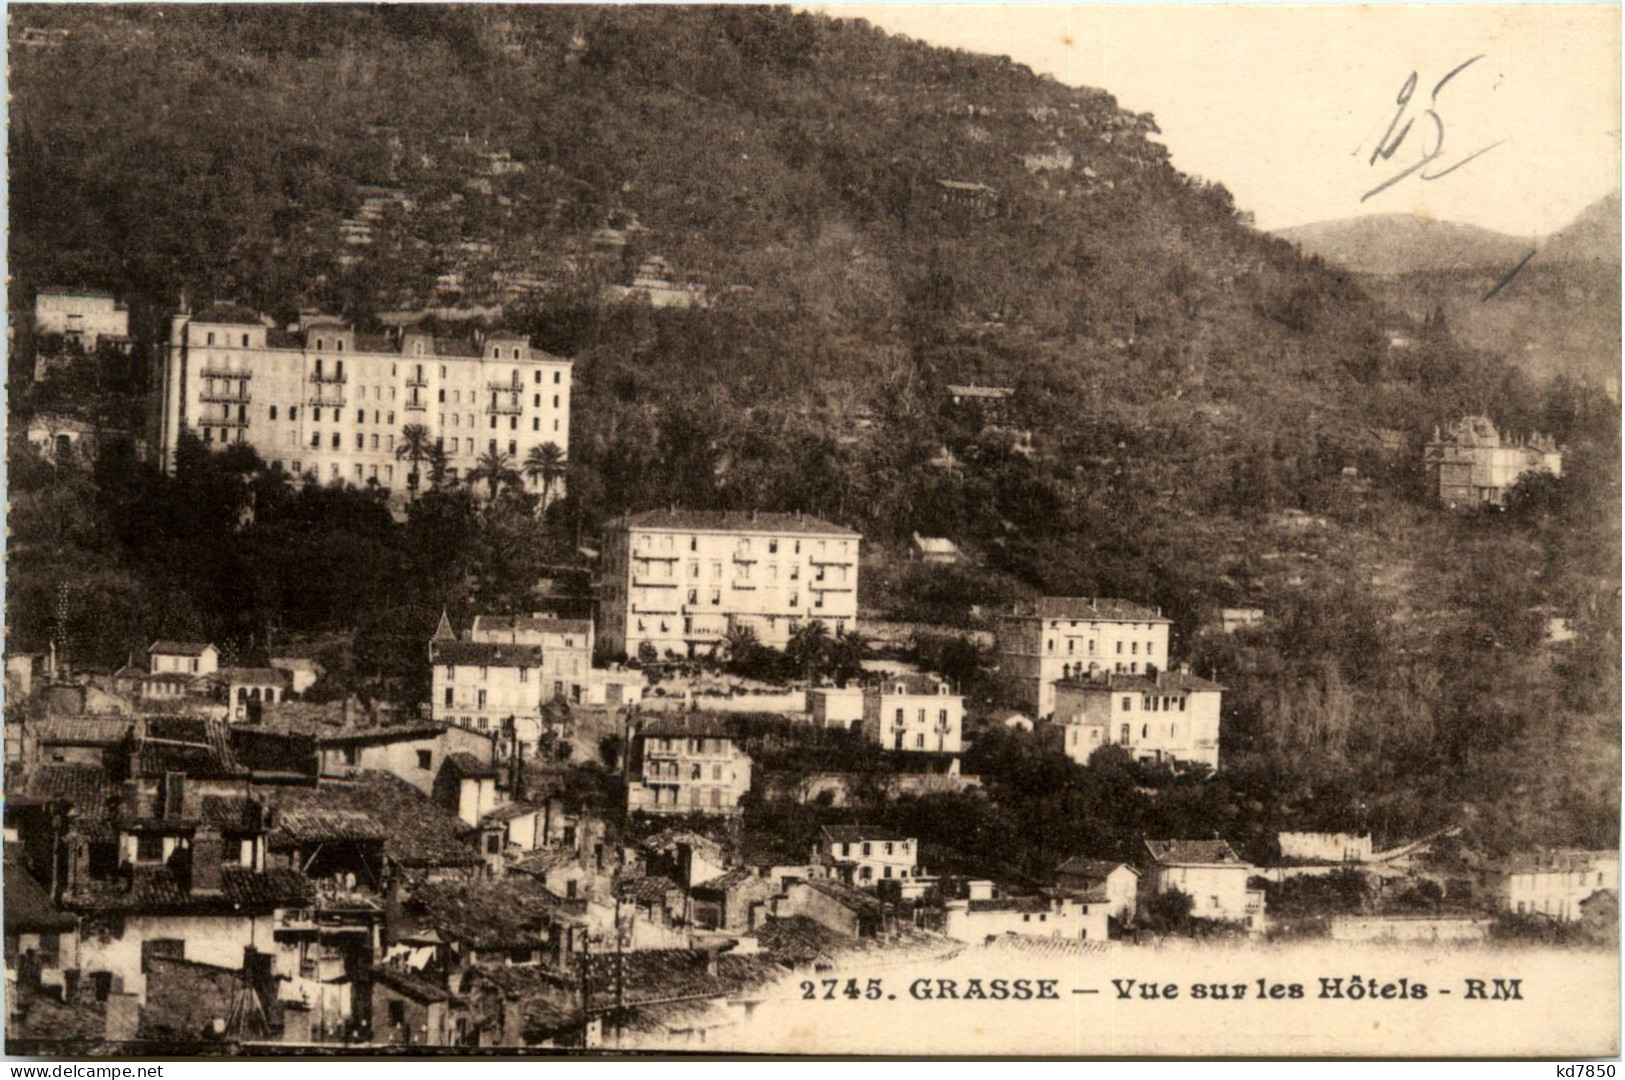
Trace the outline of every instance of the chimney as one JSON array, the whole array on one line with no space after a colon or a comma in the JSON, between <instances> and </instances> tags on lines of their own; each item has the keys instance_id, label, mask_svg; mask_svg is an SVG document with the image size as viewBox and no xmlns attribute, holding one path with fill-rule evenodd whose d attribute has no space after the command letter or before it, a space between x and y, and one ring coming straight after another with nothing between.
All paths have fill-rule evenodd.
<instances>
[{"instance_id":1,"label":"chimney","mask_svg":"<svg viewBox=\"0 0 1625 1080\"><path fill-rule=\"evenodd\" d=\"M191 892L195 895L219 895L222 889L222 863L223 841L219 832L214 827L206 825L198 829L192 841Z\"/></svg>"},{"instance_id":2,"label":"chimney","mask_svg":"<svg viewBox=\"0 0 1625 1080\"><path fill-rule=\"evenodd\" d=\"M162 806L161 817L167 820L180 819L183 815L186 776L182 771L166 771L162 781Z\"/></svg>"},{"instance_id":3,"label":"chimney","mask_svg":"<svg viewBox=\"0 0 1625 1080\"><path fill-rule=\"evenodd\" d=\"M1179 673L1183 675L1189 675L1191 672L1190 666L1188 662L1181 662L1178 666Z\"/></svg>"}]
</instances>

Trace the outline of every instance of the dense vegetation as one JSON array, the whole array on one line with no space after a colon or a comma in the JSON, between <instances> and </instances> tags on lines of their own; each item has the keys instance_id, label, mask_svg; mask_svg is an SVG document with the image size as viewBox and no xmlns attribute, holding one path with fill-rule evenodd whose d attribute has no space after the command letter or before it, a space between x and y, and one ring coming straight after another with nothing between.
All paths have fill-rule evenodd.
<instances>
[{"instance_id":1,"label":"dense vegetation","mask_svg":"<svg viewBox=\"0 0 1625 1080\"><path fill-rule=\"evenodd\" d=\"M1120 594L1159 605L1174 618L1178 651L1227 684L1224 773L1213 782L1170 778L1155 797L1067 765L1017 737L983 739L971 763L1024 800L910 802L920 834L997 853L1009 835L1110 855L1135 828L1233 831L1245 845L1282 820L1367 823L1389 838L1465 818L1492 844L1613 842L1618 816L1618 411L1575 384L1535 385L1497 357L1463 347L1442 323L1385 311L1347 277L1252 229L1222 187L1173 169L1150 117L1123 112L1106 92L1065 87L1003 60L926 48L852 21L753 9L21 7L11 23L70 29L65 45L15 55L11 135L14 304L48 281L108 287L133 301L135 329L151 333L180 298L236 297L282 316L318 303L369 326L382 308L428 296L448 269L476 284L500 263L545 275L552 291L502 318L578 364L567 494L540 520L517 494L483 509L456 484L422 494L397 524L379 492L291 487L249 458L188 453L169 479L114 451L92 468L13 455L8 625L14 647L41 648L55 632L82 663L113 664L156 635L213 637L245 658L290 641L334 643L336 672L420 694L423 644L441 608L534 607L534 584L616 512L659 505L806 510L861 528L882 561L915 533L952 537L979 560L971 571L889 570L861 582L865 612L965 626L1029 592ZM1489 412L1504 431L1548 430L1569 447L1565 479L1524 492L1514 513L1452 518L1430 506L1418 458L1424 435L1462 411ZM715 304L684 310L604 304L599 289L654 253L710 288ZM11 369L14 410L65 408L127 416L133 390L61 380L26 388L33 346L24 335ZM368 183L401 187L418 209L390 212L350 266L335 232ZM944 385L971 381L1016 389L1003 422L948 405ZM1218 606L1264 606L1273 624L1236 639L1204 631ZM478 148L506 149L527 169L469 186ZM1538 641L1543 609L1574 617L1581 640L1553 650ZM985 183L997 192L978 209L943 202L937 180ZM618 254L593 255L593 231L637 221ZM1410 445L1389 454L1371 432L1398 429ZM1394 325L1415 337L1413 348L1388 347ZM1032 432L1033 452L1018 452L1011 430Z\"/></svg>"}]
</instances>

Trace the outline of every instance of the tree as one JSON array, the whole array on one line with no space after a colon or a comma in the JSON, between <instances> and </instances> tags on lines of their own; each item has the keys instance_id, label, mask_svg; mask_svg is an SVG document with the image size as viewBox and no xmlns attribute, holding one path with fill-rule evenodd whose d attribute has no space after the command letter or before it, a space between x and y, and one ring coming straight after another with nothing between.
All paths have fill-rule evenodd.
<instances>
[{"instance_id":1,"label":"tree","mask_svg":"<svg viewBox=\"0 0 1625 1080\"><path fill-rule=\"evenodd\" d=\"M1141 922L1151 929L1172 932L1187 929L1195 901L1192 896L1176 887L1154 894L1143 907Z\"/></svg>"},{"instance_id":2,"label":"tree","mask_svg":"<svg viewBox=\"0 0 1625 1080\"><path fill-rule=\"evenodd\" d=\"M483 480L488 484L491 497L495 499L502 487L510 485L517 486L520 481L519 473L513 468L511 456L502 450L490 449L479 456L475 467L469 474L471 480Z\"/></svg>"},{"instance_id":3,"label":"tree","mask_svg":"<svg viewBox=\"0 0 1625 1080\"><path fill-rule=\"evenodd\" d=\"M448 454L438 442L430 447L427 455L429 480L432 488L437 490L445 483L449 467Z\"/></svg>"},{"instance_id":4,"label":"tree","mask_svg":"<svg viewBox=\"0 0 1625 1080\"><path fill-rule=\"evenodd\" d=\"M793 664L804 672L809 682L813 679L815 674L822 671L827 663L831 638L824 623L816 619L803 624L791 635L785 652Z\"/></svg>"},{"instance_id":5,"label":"tree","mask_svg":"<svg viewBox=\"0 0 1625 1080\"><path fill-rule=\"evenodd\" d=\"M542 487L542 506L547 506L552 488L556 482L564 476L566 466L564 452L554 443L549 441L541 445L532 447L526 456L522 472L533 484L539 481Z\"/></svg>"},{"instance_id":6,"label":"tree","mask_svg":"<svg viewBox=\"0 0 1625 1080\"><path fill-rule=\"evenodd\" d=\"M415 499L419 485L419 465L428 458L432 444L429 429L421 423L410 423L403 427L400 441L395 452L396 459L410 463L410 471L408 477L408 487Z\"/></svg>"}]
</instances>

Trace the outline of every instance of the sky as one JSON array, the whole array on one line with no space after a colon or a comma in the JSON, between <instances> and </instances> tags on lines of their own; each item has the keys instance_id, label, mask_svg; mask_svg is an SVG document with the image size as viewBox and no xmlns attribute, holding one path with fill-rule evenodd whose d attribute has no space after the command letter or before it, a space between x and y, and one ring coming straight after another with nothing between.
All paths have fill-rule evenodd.
<instances>
[{"instance_id":1,"label":"sky","mask_svg":"<svg viewBox=\"0 0 1625 1080\"><path fill-rule=\"evenodd\" d=\"M1261 228L1272 229L1374 213L1414 213L1531 237L1550 233L1620 185L1620 8L1612 5L1555 4L1520 6L1425 4L1246 6L1232 4L1087 6L1014 4L818 5L812 10L855 18L934 44L1005 56L1070 85L1099 87L1115 95L1121 107L1154 114L1177 169L1224 184ZM1414 72L1415 87L1403 109L1397 101ZM1399 173L1414 166L1416 171L1372 194Z\"/></svg>"}]
</instances>

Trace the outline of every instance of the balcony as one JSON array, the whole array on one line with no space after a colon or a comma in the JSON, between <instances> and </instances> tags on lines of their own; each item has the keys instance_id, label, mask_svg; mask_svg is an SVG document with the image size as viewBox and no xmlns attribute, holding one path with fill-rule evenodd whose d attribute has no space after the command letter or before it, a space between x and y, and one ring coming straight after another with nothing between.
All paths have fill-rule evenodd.
<instances>
[{"instance_id":1,"label":"balcony","mask_svg":"<svg viewBox=\"0 0 1625 1080\"><path fill-rule=\"evenodd\" d=\"M409 401L404 404L405 411L425 411L428 403L420 401Z\"/></svg>"},{"instance_id":2,"label":"balcony","mask_svg":"<svg viewBox=\"0 0 1625 1080\"><path fill-rule=\"evenodd\" d=\"M200 401L216 403L226 403L247 404L251 402L251 396L247 390L223 390L205 389L199 396Z\"/></svg>"},{"instance_id":3,"label":"balcony","mask_svg":"<svg viewBox=\"0 0 1625 1080\"><path fill-rule=\"evenodd\" d=\"M524 392L525 387L521 381L514 380L512 381L492 381L487 383L487 390L491 392L516 394Z\"/></svg>"},{"instance_id":4,"label":"balcony","mask_svg":"<svg viewBox=\"0 0 1625 1080\"><path fill-rule=\"evenodd\" d=\"M809 590L815 592L853 592L853 585L844 583L812 581L808 583Z\"/></svg>"},{"instance_id":5,"label":"balcony","mask_svg":"<svg viewBox=\"0 0 1625 1080\"><path fill-rule=\"evenodd\" d=\"M347 383L347 377L343 373L331 372L324 373L319 370L310 376L310 381L314 383L323 384L334 384L341 385Z\"/></svg>"},{"instance_id":6,"label":"balcony","mask_svg":"<svg viewBox=\"0 0 1625 1080\"><path fill-rule=\"evenodd\" d=\"M851 566L856 559L849 555L836 556L815 554L809 556L808 561L813 566Z\"/></svg>"},{"instance_id":7,"label":"balcony","mask_svg":"<svg viewBox=\"0 0 1625 1080\"><path fill-rule=\"evenodd\" d=\"M427 376L420 375L409 375L406 380L406 386L410 388L426 388L428 384Z\"/></svg>"},{"instance_id":8,"label":"balcony","mask_svg":"<svg viewBox=\"0 0 1625 1080\"><path fill-rule=\"evenodd\" d=\"M500 403L494 402L486 407L487 414L500 414L517 415L522 412L522 406L519 402L507 403Z\"/></svg>"},{"instance_id":9,"label":"balcony","mask_svg":"<svg viewBox=\"0 0 1625 1080\"><path fill-rule=\"evenodd\" d=\"M326 407L341 408L345 406L346 400L342 394L324 396L318 392L307 397L306 404L312 407Z\"/></svg>"},{"instance_id":10,"label":"balcony","mask_svg":"<svg viewBox=\"0 0 1625 1080\"><path fill-rule=\"evenodd\" d=\"M660 578L644 575L634 575L632 582L634 586L644 587L677 588L679 583L674 579L668 578Z\"/></svg>"},{"instance_id":11,"label":"balcony","mask_svg":"<svg viewBox=\"0 0 1625 1080\"><path fill-rule=\"evenodd\" d=\"M232 417L203 417L199 422L206 427L246 428L249 424L248 419Z\"/></svg>"},{"instance_id":12,"label":"balcony","mask_svg":"<svg viewBox=\"0 0 1625 1080\"><path fill-rule=\"evenodd\" d=\"M210 367L205 367L200 370L201 377L208 379L221 379L244 380L252 378L252 372Z\"/></svg>"}]
</instances>

